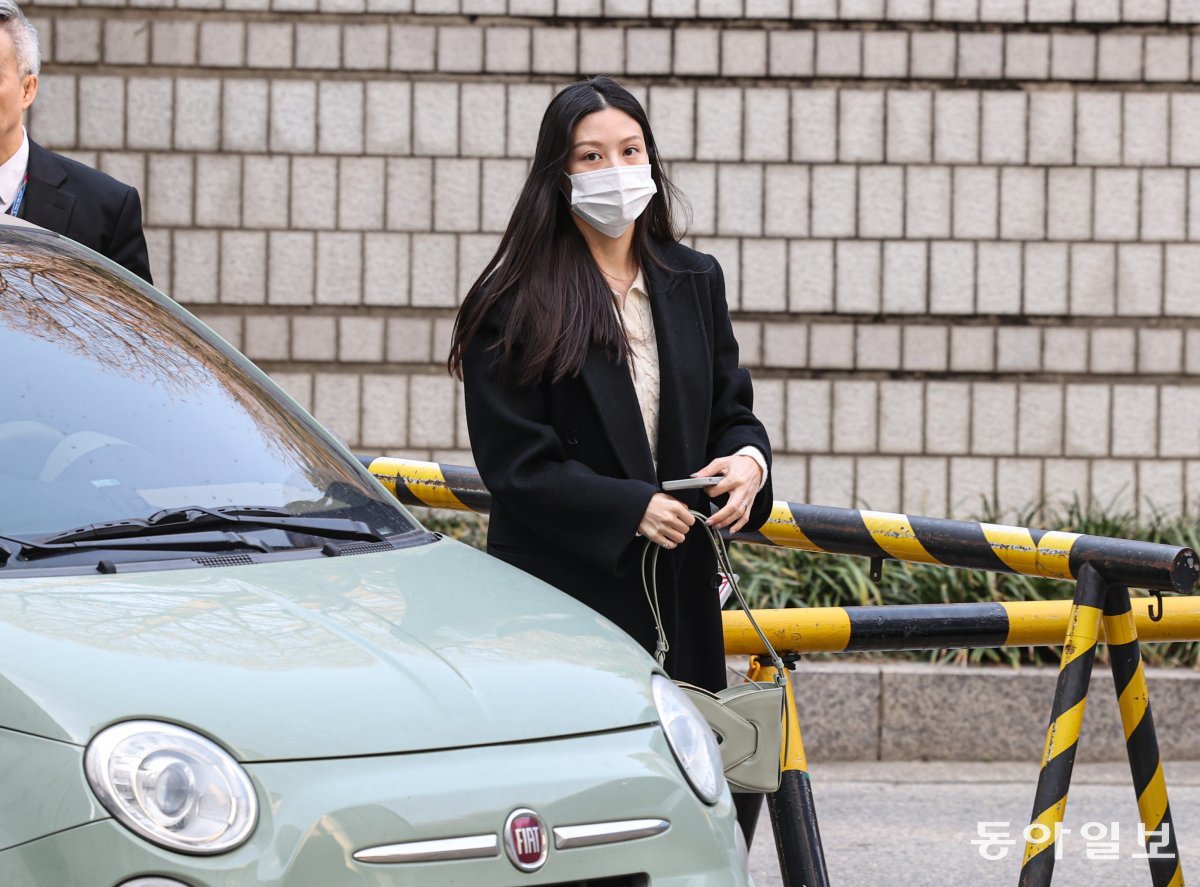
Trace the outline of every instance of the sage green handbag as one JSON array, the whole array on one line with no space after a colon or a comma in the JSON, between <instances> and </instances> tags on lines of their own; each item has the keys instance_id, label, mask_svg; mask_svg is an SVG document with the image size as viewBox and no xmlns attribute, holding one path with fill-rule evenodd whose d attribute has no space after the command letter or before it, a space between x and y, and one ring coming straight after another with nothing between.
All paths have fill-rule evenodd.
<instances>
[{"instance_id":1,"label":"sage green handbag","mask_svg":"<svg viewBox=\"0 0 1200 887\"><path fill-rule=\"evenodd\" d=\"M772 793L778 790L781 777L781 761L787 712L785 666L754 619L741 591L720 534L705 524L705 515L692 511L714 547L718 570L726 576L740 604L759 636L776 670L774 683L746 681L715 693L680 681L675 682L688 696L716 734L723 759L726 778L734 791ZM657 628L656 661L663 667L669 646L663 626L658 599L656 573L659 547L647 539L642 561L643 584Z\"/></svg>"}]
</instances>

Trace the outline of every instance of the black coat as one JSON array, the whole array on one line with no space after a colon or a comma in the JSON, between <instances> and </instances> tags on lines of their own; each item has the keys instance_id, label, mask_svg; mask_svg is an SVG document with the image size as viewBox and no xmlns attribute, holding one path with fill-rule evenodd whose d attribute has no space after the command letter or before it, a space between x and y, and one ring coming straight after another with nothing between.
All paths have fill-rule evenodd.
<instances>
[{"instance_id":1,"label":"black coat","mask_svg":"<svg viewBox=\"0 0 1200 887\"><path fill-rule=\"evenodd\" d=\"M753 414L750 374L739 367L721 271L715 259L678 244L661 246L661 259L670 271L649 263L642 269L649 290L660 361L658 469L656 473L629 369L598 352L590 354L579 377L521 387L495 372L492 353L486 350L499 334L493 317L467 349L463 361L466 413L476 465L493 498L488 537L489 552L565 591L606 616L652 651L655 639L654 622L642 589L640 563L643 541L635 532L660 481L687 477L713 460L751 444L771 460L766 430ZM725 685L722 634L711 546L695 528L679 548L660 553L659 594L671 649L666 667L673 677L716 689ZM755 499L747 529L758 528L770 514L772 495L769 481ZM693 508L708 513L708 496L699 490L677 494Z\"/></svg>"},{"instance_id":2,"label":"black coat","mask_svg":"<svg viewBox=\"0 0 1200 887\"><path fill-rule=\"evenodd\" d=\"M29 140L28 182L19 215L27 221L63 235L111 259L147 282L152 283L145 238L142 228L141 203L136 189L92 168L47 150Z\"/></svg>"}]
</instances>

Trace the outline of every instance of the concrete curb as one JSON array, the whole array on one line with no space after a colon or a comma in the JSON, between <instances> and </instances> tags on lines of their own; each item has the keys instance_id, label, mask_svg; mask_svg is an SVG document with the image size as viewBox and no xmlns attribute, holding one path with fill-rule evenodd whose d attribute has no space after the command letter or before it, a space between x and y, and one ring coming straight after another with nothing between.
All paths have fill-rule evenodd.
<instances>
[{"instance_id":1,"label":"concrete curb","mask_svg":"<svg viewBox=\"0 0 1200 887\"><path fill-rule=\"evenodd\" d=\"M805 747L811 761L989 761L1040 761L1057 677L1057 669L942 666L914 663L878 664L801 663L793 674ZM1200 759L1200 672L1147 668L1151 705L1163 759ZM1116 761L1125 759L1124 739L1111 674L1105 664L1094 669L1078 754L1079 761ZM742 672L744 660L730 662Z\"/></svg>"}]
</instances>

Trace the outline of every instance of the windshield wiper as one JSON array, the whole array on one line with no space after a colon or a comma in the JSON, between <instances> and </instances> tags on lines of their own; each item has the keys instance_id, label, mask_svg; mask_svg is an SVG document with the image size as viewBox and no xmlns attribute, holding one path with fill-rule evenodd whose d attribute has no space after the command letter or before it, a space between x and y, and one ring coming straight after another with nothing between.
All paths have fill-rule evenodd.
<instances>
[{"instance_id":1,"label":"windshield wiper","mask_svg":"<svg viewBox=\"0 0 1200 887\"><path fill-rule=\"evenodd\" d=\"M5 567L19 560L29 561L87 550L104 549L144 551L165 550L212 550L251 549L266 553L273 549L261 540L249 538L238 532L209 530L197 532L186 530L168 536L164 535L115 538L111 540L49 541L6 536L0 536L0 567Z\"/></svg>"},{"instance_id":2,"label":"windshield wiper","mask_svg":"<svg viewBox=\"0 0 1200 887\"><path fill-rule=\"evenodd\" d=\"M38 548L37 543L32 541L10 536L0 536L0 566L5 566L8 562L13 560L20 556L24 550Z\"/></svg>"},{"instance_id":3,"label":"windshield wiper","mask_svg":"<svg viewBox=\"0 0 1200 887\"><path fill-rule=\"evenodd\" d=\"M284 509L270 506L232 506L216 508L186 506L181 508L165 509L144 518L134 518L92 524L36 541L36 545L49 546L83 542L100 542L106 540L128 540L153 536L187 533L199 528L235 526L258 529L276 529L324 538L382 542L386 539L363 522L345 518L311 518L294 516Z\"/></svg>"}]
</instances>

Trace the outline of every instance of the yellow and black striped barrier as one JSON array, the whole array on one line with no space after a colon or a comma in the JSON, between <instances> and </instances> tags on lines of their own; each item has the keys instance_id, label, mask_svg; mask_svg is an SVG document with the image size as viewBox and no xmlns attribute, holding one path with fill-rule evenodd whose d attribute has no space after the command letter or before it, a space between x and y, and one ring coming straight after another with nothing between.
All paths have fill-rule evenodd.
<instances>
[{"instance_id":1,"label":"yellow and black striped barrier","mask_svg":"<svg viewBox=\"0 0 1200 887\"><path fill-rule=\"evenodd\" d=\"M814 799L791 677L789 672L786 676L786 706L784 743L781 752L781 777L779 789L767 798L781 871L785 884L809 887L828 887L829 879L815 809ZM776 670L772 664L755 657L747 676L752 681L770 683L774 681Z\"/></svg>"},{"instance_id":2,"label":"yellow and black striped barrier","mask_svg":"<svg viewBox=\"0 0 1200 887\"><path fill-rule=\"evenodd\" d=\"M1021 887L1045 887L1050 884L1077 745L1080 738L1091 672L1101 627L1108 642L1111 665L1142 828L1140 839L1154 847L1147 855L1153 887L1183 887L1184 882L1139 648L1138 628L1127 587L1107 581L1093 567L1085 565L1077 582L1046 741L1020 880Z\"/></svg>"},{"instance_id":3,"label":"yellow and black striped barrier","mask_svg":"<svg viewBox=\"0 0 1200 887\"><path fill-rule=\"evenodd\" d=\"M412 506L467 511L485 514L490 511L491 495L484 485L477 471L467 466L445 465L438 463L382 457L358 456L360 462L402 503Z\"/></svg>"},{"instance_id":4,"label":"yellow and black striped barrier","mask_svg":"<svg viewBox=\"0 0 1200 887\"><path fill-rule=\"evenodd\" d=\"M1103 621L1112 673L1116 690L1143 835L1156 848L1148 855L1153 887L1182 887L1184 882L1173 823L1139 647L1138 623L1133 614L1128 588L1110 584L1104 606Z\"/></svg>"},{"instance_id":5,"label":"yellow and black striped barrier","mask_svg":"<svg viewBox=\"0 0 1200 887\"><path fill-rule=\"evenodd\" d=\"M1200 564L1193 550L1181 547L1047 530L776 501L770 518L757 533L738 533L737 540L757 542L815 551L1067 580L1076 579L1083 564L1091 564L1110 580L1135 587L1182 592L1194 587L1200 574Z\"/></svg>"},{"instance_id":6,"label":"yellow and black striped barrier","mask_svg":"<svg viewBox=\"0 0 1200 887\"><path fill-rule=\"evenodd\" d=\"M1137 588L1184 592L1191 590L1200 576L1200 561L1190 548L1029 528L775 501L769 520L756 532L735 534L734 541L773 545L816 552L867 557L1069 580L1076 579L1083 564L1091 564L1108 580ZM487 513L492 499L474 468L384 457L359 456L360 460L403 504Z\"/></svg>"},{"instance_id":7,"label":"yellow and black striped barrier","mask_svg":"<svg viewBox=\"0 0 1200 887\"><path fill-rule=\"evenodd\" d=\"M1072 607L1071 600L976 603L887 605L754 610L755 619L777 651L793 653L931 650L953 648L1055 646L1063 644ZM1171 597L1165 617L1155 622L1149 614L1154 598L1135 598L1131 618L1135 620L1138 639L1143 643L1200 640L1200 596ZM726 652L732 655L760 654L766 652L744 612L722 611Z\"/></svg>"},{"instance_id":8,"label":"yellow and black striped barrier","mask_svg":"<svg viewBox=\"0 0 1200 887\"><path fill-rule=\"evenodd\" d=\"M1080 735L1106 591L1103 579L1092 567L1086 565L1081 571L1074 597L1044 749L1033 811L1019 883L1024 887L1050 884L1077 747Z\"/></svg>"}]
</instances>

